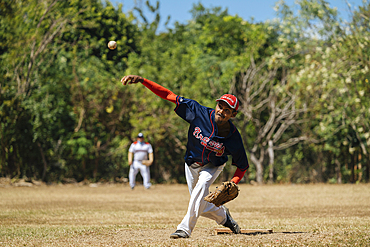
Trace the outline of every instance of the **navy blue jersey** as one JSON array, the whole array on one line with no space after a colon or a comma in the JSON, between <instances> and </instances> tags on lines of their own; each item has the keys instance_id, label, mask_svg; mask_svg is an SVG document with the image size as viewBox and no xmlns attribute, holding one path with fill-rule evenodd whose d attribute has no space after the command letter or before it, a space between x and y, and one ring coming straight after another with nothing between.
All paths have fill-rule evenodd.
<instances>
[{"instance_id":1,"label":"navy blue jersey","mask_svg":"<svg viewBox=\"0 0 370 247\"><path fill-rule=\"evenodd\" d=\"M188 135L188 139L187 148L185 156L185 161L189 166L195 162L203 163L204 165L210 162L214 165L217 166L223 165L228 159L228 155L232 155L232 164L239 168L240 170L245 171L249 166L246 154L240 133L230 120L230 132L227 137L222 137L218 136L218 129L215 120L215 110L201 105L197 101L178 96L177 95L175 112L182 118L190 124Z\"/></svg>"}]
</instances>

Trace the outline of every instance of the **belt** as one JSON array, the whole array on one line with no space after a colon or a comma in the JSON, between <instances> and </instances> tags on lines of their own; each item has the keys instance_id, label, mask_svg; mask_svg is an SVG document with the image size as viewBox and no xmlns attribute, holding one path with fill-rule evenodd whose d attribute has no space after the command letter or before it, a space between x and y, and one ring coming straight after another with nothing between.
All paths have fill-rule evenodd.
<instances>
[{"instance_id":1,"label":"belt","mask_svg":"<svg viewBox=\"0 0 370 247\"><path fill-rule=\"evenodd\" d=\"M195 162L191 165L189 166L192 167L194 169L196 169L202 167L204 164L200 162Z\"/></svg>"}]
</instances>

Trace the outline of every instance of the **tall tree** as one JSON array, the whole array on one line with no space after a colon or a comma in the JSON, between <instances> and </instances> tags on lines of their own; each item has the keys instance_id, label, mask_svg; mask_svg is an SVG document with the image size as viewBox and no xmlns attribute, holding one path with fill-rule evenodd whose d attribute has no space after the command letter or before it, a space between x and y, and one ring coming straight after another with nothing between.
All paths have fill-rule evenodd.
<instances>
[{"instance_id":1,"label":"tall tree","mask_svg":"<svg viewBox=\"0 0 370 247\"><path fill-rule=\"evenodd\" d=\"M366 49L367 41L365 37L368 33L365 22L368 17L368 10L369 3L364 2L365 7L360 7L360 12L351 11L353 18L351 22L347 23L340 19L336 10L325 1L299 1L301 10L300 15L296 16L284 6L281 11L285 23L289 23L296 29L300 26L300 37L306 38L310 43L297 43L303 48L304 61L294 68L295 72L291 73L291 80L301 87L300 94L301 104L305 104L309 109L311 133L321 142L316 146L317 152L326 154L330 159L323 161L324 165L319 170L336 171L333 175L329 174L328 176L337 176L336 180L341 182L341 173L347 169L352 169L352 181L359 179L355 179L353 167L359 168L368 158L368 152L369 124L367 120L369 116L368 103L364 98L368 89L367 79L368 75L368 53ZM363 154L361 159L355 150Z\"/></svg>"},{"instance_id":2,"label":"tall tree","mask_svg":"<svg viewBox=\"0 0 370 247\"><path fill-rule=\"evenodd\" d=\"M127 128L124 123L125 104L130 105L125 99L123 90L117 90L118 73L125 69L128 53L136 50L135 42L129 37L135 37L136 27L130 23L120 9L116 9L108 2L104 5L98 0L71 1L45 0L40 5L40 1L15 1L12 15L8 15L0 20L4 23L1 33L7 39L3 42L2 67L6 77L1 86L3 102L1 106L5 119L2 123L2 148L1 153L4 175L38 177L45 179L53 179L54 173L57 180L61 176L72 176L76 174L89 173L89 176L97 177L99 164L107 161L101 161L99 157L108 155L100 155L101 151L121 159L123 154L111 154L110 143L117 136L127 140ZM118 50L110 51L106 46L109 40L116 40L119 45ZM104 166L100 173L107 173L111 166ZM84 163L89 165L84 170ZM79 163L83 162L81 169Z\"/></svg>"}]
</instances>

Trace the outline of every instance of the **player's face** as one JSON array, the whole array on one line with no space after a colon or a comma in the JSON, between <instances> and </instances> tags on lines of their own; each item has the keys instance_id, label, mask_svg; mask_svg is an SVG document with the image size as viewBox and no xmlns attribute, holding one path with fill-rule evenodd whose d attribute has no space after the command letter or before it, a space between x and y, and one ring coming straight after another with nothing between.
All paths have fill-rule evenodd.
<instances>
[{"instance_id":1,"label":"player's face","mask_svg":"<svg viewBox=\"0 0 370 247\"><path fill-rule=\"evenodd\" d=\"M235 117L237 112L232 109L226 102L222 101L218 101L216 106L215 113L215 119L217 124L221 125L225 123L231 118Z\"/></svg>"}]
</instances>

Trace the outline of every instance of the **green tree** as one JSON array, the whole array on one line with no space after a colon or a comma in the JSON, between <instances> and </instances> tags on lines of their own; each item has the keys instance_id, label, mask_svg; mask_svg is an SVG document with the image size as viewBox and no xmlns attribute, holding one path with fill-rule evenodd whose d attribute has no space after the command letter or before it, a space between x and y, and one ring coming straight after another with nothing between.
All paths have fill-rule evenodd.
<instances>
[{"instance_id":1,"label":"green tree","mask_svg":"<svg viewBox=\"0 0 370 247\"><path fill-rule=\"evenodd\" d=\"M2 44L2 70L5 76L1 85L2 95L1 113L2 117L1 140L2 174L10 176L25 176L46 179L60 179L65 176L92 177L117 174L122 163L122 154L111 148L112 142L116 145L128 138L124 106L130 105L124 91L117 89L118 73L125 69L128 53L137 49L133 38L137 30L122 12L120 8L116 9L108 2L104 5L99 1L92 0L78 1L53 1L45 0L42 5L37 1L15 1L12 15L1 17L2 27L1 34L6 38ZM108 40L116 40L120 47L111 52L107 47ZM99 164L107 164L99 170Z\"/></svg>"},{"instance_id":2,"label":"green tree","mask_svg":"<svg viewBox=\"0 0 370 247\"><path fill-rule=\"evenodd\" d=\"M319 153L317 163L325 164L312 171L323 177L322 171L326 171L327 180L332 178L340 182L343 173L348 169L352 170L350 181L361 180L359 175L355 180L355 165L357 168L368 161L368 152L369 124L368 120L369 115L368 106L369 102L365 98L368 91L368 51L366 50L367 34L365 21L367 17L369 4L364 2L365 7L361 7L359 12L352 11L353 17L351 22L347 23L338 18L337 11L329 6L326 1L300 1L301 12L299 16L293 16L292 12L287 11L284 5L284 23L294 20L290 24L295 28L300 27L300 37L308 39L309 43L296 43L303 48L304 61L294 68L295 72L291 74L291 81L300 86L300 93L301 105L305 104L309 110L310 123L306 127L316 139L320 140L320 144L315 146L315 152ZM359 153L363 154L359 158ZM362 173L361 169L357 172Z\"/></svg>"},{"instance_id":3,"label":"green tree","mask_svg":"<svg viewBox=\"0 0 370 247\"><path fill-rule=\"evenodd\" d=\"M11 5L11 13L1 17L1 35L4 39L1 45L1 64L3 79L1 83L1 104L0 108L1 114L1 163L3 175L16 176L21 176L28 172L33 175L45 177L46 167L46 151L43 146L43 140L51 140L50 132L58 140L59 131L54 131L58 124L64 117L60 118L58 114L65 115L62 109L40 109L39 105L55 106L56 102L52 95L42 95L43 102L35 102L41 98L38 94L44 80L48 80L48 64L53 62L58 51L53 41L65 28L72 15L64 15L55 10L61 6L59 1L44 1L44 4L39 4L35 1L13 1ZM48 122L50 129L40 124L44 119ZM43 164L42 169L38 168L37 164ZM52 82L48 87L53 87ZM45 87L44 92L49 91ZM29 108L33 107L34 112ZM68 126L69 121L65 122Z\"/></svg>"}]
</instances>

